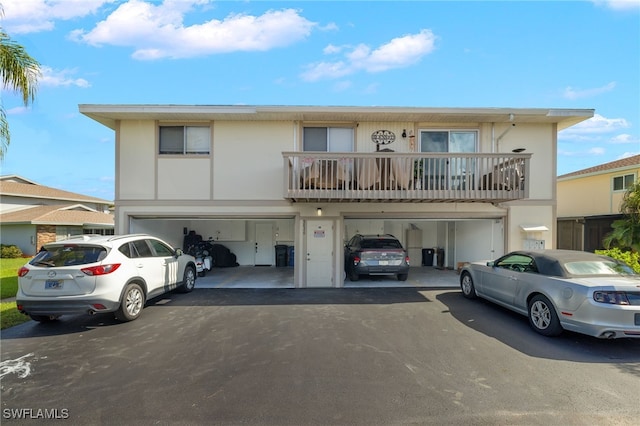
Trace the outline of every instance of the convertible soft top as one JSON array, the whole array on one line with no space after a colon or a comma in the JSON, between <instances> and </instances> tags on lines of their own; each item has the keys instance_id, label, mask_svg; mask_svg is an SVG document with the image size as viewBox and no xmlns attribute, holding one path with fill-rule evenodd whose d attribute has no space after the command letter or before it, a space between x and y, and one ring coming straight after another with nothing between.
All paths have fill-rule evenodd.
<instances>
[{"instance_id":1,"label":"convertible soft top","mask_svg":"<svg viewBox=\"0 0 640 426\"><path fill-rule=\"evenodd\" d=\"M513 252L518 253L532 257L535 261L539 273L550 276L565 277L571 276L562 265L569 262L579 261L613 260L606 256L598 255L594 253L568 250L550 249L546 250L534 250L528 251L522 250Z\"/></svg>"}]
</instances>

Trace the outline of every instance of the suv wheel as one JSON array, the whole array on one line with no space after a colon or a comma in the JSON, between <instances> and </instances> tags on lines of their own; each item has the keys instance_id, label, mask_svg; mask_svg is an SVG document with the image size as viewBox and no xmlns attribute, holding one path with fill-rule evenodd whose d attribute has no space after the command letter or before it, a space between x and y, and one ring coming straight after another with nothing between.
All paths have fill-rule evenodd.
<instances>
[{"instance_id":1,"label":"suv wheel","mask_svg":"<svg viewBox=\"0 0 640 426\"><path fill-rule=\"evenodd\" d=\"M179 287L179 291L183 293L187 293L192 291L194 289L195 285L196 276L195 271L193 267L188 266L185 269L182 285Z\"/></svg>"},{"instance_id":2,"label":"suv wheel","mask_svg":"<svg viewBox=\"0 0 640 426\"><path fill-rule=\"evenodd\" d=\"M142 288L137 283L132 283L127 285L123 293L119 309L117 310L115 315L118 320L123 321L132 321L139 317L142 311L145 302L144 298L145 298Z\"/></svg>"}]
</instances>

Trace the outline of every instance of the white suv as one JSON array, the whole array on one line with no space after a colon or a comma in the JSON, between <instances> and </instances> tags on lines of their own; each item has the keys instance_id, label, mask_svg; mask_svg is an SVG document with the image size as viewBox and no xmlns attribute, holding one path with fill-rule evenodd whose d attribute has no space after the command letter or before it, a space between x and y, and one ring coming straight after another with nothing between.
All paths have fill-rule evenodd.
<instances>
[{"instance_id":1,"label":"white suv","mask_svg":"<svg viewBox=\"0 0 640 426\"><path fill-rule=\"evenodd\" d=\"M166 242L145 233L116 236L84 235L44 245L38 254L18 272L18 289L16 300L18 310L37 321L50 321L66 314L115 312L116 318L122 321L131 321L139 316L147 300L176 288L184 292L190 292L195 286L196 272L195 259L181 250L172 248Z\"/></svg>"}]
</instances>

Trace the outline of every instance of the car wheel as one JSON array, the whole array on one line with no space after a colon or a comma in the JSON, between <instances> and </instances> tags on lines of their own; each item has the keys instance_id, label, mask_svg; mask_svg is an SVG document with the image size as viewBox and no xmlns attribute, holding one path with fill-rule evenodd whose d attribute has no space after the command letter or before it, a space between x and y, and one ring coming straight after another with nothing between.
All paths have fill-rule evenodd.
<instances>
[{"instance_id":1,"label":"car wheel","mask_svg":"<svg viewBox=\"0 0 640 426\"><path fill-rule=\"evenodd\" d=\"M349 275L350 282L351 281L358 281L360 277L360 275L356 272L354 270L350 270L348 275Z\"/></svg>"},{"instance_id":2,"label":"car wheel","mask_svg":"<svg viewBox=\"0 0 640 426\"><path fill-rule=\"evenodd\" d=\"M32 320L43 323L50 322L57 320L60 316L52 315L29 315Z\"/></svg>"},{"instance_id":3,"label":"car wheel","mask_svg":"<svg viewBox=\"0 0 640 426\"><path fill-rule=\"evenodd\" d=\"M184 272L183 282L179 289L180 292L185 293L191 292L194 289L195 285L196 276L195 271L193 267L187 266Z\"/></svg>"},{"instance_id":4,"label":"car wheel","mask_svg":"<svg viewBox=\"0 0 640 426\"><path fill-rule=\"evenodd\" d=\"M546 297L542 295L535 295L530 301L528 307L528 315L530 324L535 331L546 336L557 336L563 331L554 307Z\"/></svg>"},{"instance_id":5,"label":"car wheel","mask_svg":"<svg viewBox=\"0 0 640 426\"><path fill-rule=\"evenodd\" d=\"M406 281L408 278L408 274L398 274L397 277L398 280L401 281Z\"/></svg>"},{"instance_id":6,"label":"car wheel","mask_svg":"<svg viewBox=\"0 0 640 426\"><path fill-rule=\"evenodd\" d=\"M139 317L144 306L145 300L144 301L145 296L143 291L139 284L131 283L125 288L119 308L116 312L116 318L121 321L132 321Z\"/></svg>"},{"instance_id":7,"label":"car wheel","mask_svg":"<svg viewBox=\"0 0 640 426\"><path fill-rule=\"evenodd\" d=\"M474 299L478 297L476 293L475 288L472 277L468 272L464 272L462 275L460 280L461 290L464 296L469 299Z\"/></svg>"}]
</instances>

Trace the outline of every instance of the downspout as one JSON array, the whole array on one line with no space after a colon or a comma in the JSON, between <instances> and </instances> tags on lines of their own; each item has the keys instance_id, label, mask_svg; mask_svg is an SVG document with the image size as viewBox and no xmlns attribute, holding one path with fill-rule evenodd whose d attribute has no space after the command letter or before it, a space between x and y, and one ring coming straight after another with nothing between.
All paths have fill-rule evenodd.
<instances>
[{"instance_id":1,"label":"downspout","mask_svg":"<svg viewBox=\"0 0 640 426\"><path fill-rule=\"evenodd\" d=\"M496 152L496 148L495 146L496 142L495 137L495 122L492 122L491 125L491 143L492 141L491 148L491 152L494 153Z\"/></svg>"},{"instance_id":2,"label":"downspout","mask_svg":"<svg viewBox=\"0 0 640 426\"><path fill-rule=\"evenodd\" d=\"M502 138L513 128L511 127L515 127L515 123L513 123L514 118L514 114L510 114L509 117L509 121L511 122L511 126L506 128L505 131L495 140L496 144L495 149L497 149L499 153L499 144L499 143Z\"/></svg>"}]
</instances>

